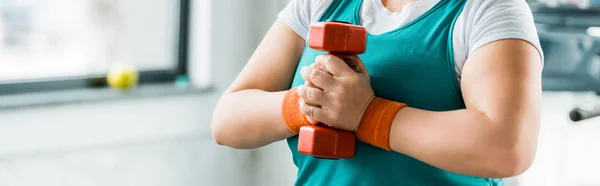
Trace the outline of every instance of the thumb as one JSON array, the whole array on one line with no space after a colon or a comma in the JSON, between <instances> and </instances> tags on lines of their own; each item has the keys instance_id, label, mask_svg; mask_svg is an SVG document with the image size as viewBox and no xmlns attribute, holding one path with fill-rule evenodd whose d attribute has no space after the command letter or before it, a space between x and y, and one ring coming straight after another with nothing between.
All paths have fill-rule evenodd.
<instances>
[{"instance_id":1,"label":"thumb","mask_svg":"<svg viewBox=\"0 0 600 186\"><path fill-rule=\"evenodd\" d=\"M355 65L357 69L356 69L358 73L360 73L366 75L368 77L369 77L369 73L366 67L366 66L362 60L356 55L350 57Z\"/></svg>"}]
</instances>

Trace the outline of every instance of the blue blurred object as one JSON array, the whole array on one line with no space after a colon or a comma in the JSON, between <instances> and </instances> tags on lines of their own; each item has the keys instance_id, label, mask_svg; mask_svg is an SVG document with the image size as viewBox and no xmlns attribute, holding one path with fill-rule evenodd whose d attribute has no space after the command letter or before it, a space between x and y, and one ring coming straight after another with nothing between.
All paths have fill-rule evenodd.
<instances>
[{"instance_id":1,"label":"blue blurred object","mask_svg":"<svg viewBox=\"0 0 600 186\"><path fill-rule=\"evenodd\" d=\"M600 38L589 35L588 30L591 27L600 27L600 10L582 10L571 7L565 8L551 8L544 6L532 6L536 23L539 33L540 40L545 54L545 64L543 74L543 86L544 90L560 91L591 91L600 92L600 59L598 55L600 52Z\"/></svg>"},{"instance_id":2,"label":"blue blurred object","mask_svg":"<svg viewBox=\"0 0 600 186\"><path fill-rule=\"evenodd\" d=\"M542 88L547 91L563 91L586 92L592 91L600 94L600 37L598 37L600 30L600 9L595 7L588 9L580 9L576 7L560 7L532 6L537 27L539 32L540 40L545 56L545 64L543 73ZM580 121L595 117L600 116L600 103L596 103L594 109L575 108L569 114L572 121ZM591 5L600 5L600 0L594 0Z\"/></svg>"}]
</instances>

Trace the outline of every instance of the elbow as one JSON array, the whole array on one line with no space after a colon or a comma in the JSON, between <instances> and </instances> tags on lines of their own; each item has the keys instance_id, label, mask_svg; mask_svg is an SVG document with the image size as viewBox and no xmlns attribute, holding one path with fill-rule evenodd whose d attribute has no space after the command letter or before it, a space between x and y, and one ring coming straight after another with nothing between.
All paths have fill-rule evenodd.
<instances>
[{"instance_id":1,"label":"elbow","mask_svg":"<svg viewBox=\"0 0 600 186\"><path fill-rule=\"evenodd\" d=\"M249 149L256 148L252 142L249 138L248 128L244 127L241 125L236 125L237 121L233 119L228 111L228 106L231 102L226 93L219 101L213 113L212 118L210 123L211 133L213 140L216 144L221 146L225 146L236 149Z\"/></svg>"},{"instance_id":2,"label":"elbow","mask_svg":"<svg viewBox=\"0 0 600 186\"><path fill-rule=\"evenodd\" d=\"M228 130L226 128L228 127L224 127L222 123L220 123L213 121L211 124L211 131L213 140L216 144L221 146L225 146L237 149L246 149L244 146L239 143L235 141L233 135L229 134Z\"/></svg>"},{"instance_id":3,"label":"elbow","mask_svg":"<svg viewBox=\"0 0 600 186\"><path fill-rule=\"evenodd\" d=\"M224 134L224 133L223 129L219 129L221 128L213 122L212 124L211 122L211 132L213 140L217 145L224 146L228 146L227 140L226 137L228 135Z\"/></svg>"},{"instance_id":4,"label":"elbow","mask_svg":"<svg viewBox=\"0 0 600 186\"><path fill-rule=\"evenodd\" d=\"M491 162L488 162L490 166L489 169L493 175L489 177L503 178L519 176L528 170L532 165L536 155L539 127L539 116L536 116L537 119L507 120L497 122L495 126L499 126L488 133L488 145L488 153L485 153Z\"/></svg>"},{"instance_id":5,"label":"elbow","mask_svg":"<svg viewBox=\"0 0 600 186\"><path fill-rule=\"evenodd\" d=\"M504 178L517 176L523 173L529 169L533 163L535 156L536 148L537 144L534 142L538 140L532 140L529 137L527 141L524 139L518 140L510 144L506 144L498 145L496 151L494 151L496 155L492 164L497 173L497 177Z\"/></svg>"},{"instance_id":6,"label":"elbow","mask_svg":"<svg viewBox=\"0 0 600 186\"><path fill-rule=\"evenodd\" d=\"M227 146L227 138L226 140L227 134L225 134L225 131L218 120L214 119L215 118L213 115L213 119L211 122L211 132L213 140L217 145L226 146Z\"/></svg>"},{"instance_id":7,"label":"elbow","mask_svg":"<svg viewBox=\"0 0 600 186\"><path fill-rule=\"evenodd\" d=\"M222 146L226 146L236 148L235 142L231 139L233 136L231 133L232 131L228 125L227 117L223 116L222 111L223 107L227 105L227 93L225 93L218 102L213 112L212 117L210 124L211 134L214 142L218 145Z\"/></svg>"},{"instance_id":8,"label":"elbow","mask_svg":"<svg viewBox=\"0 0 600 186\"><path fill-rule=\"evenodd\" d=\"M219 114L219 113L218 105L214 112L212 118L210 125L211 130L211 134L214 142L218 145L223 146L227 146L233 148L241 148L236 144L234 139L233 139L235 135L232 134L232 129L228 125L227 119L223 117Z\"/></svg>"},{"instance_id":9,"label":"elbow","mask_svg":"<svg viewBox=\"0 0 600 186\"><path fill-rule=\"evenodd\" d=\"M251 145L253 144L248 143L248 140L244 140L243 135L239 134L235 129L229 126L228 122L223 120L218 117L213 116L213 120L211 122L211 133L213 140L217 145L224 146L236 149L250 149L257 148Z\"/></svg>"},{"instance_id":10,"label":"elbow","mask_svg":"<svg viewBox=\"0 0 600 186\"><path fill-rule=\"evenodd\" d=\"M230 134L230 130L227 129L226 124L225 122L219 119L216 118L218 117L213 117L213 119L211 123L211 132L213 140L216 144L221 146L225 146L238 149L243 149L243 146L235 142L234 135Z\"/></svg>"},{"instance_id":11,"label":"elbow","mask_svg":"<svg viewBox=\"0 0 600 186\"><path fill-rule=\"evenodd\" d=\"M526 171L530 168L534 160L534 156L529 153L509 152L505 157L501 158L501 160L495 163L496 165L496 177L502 178L513 177L520 175Z\"/></svg>"}]
</instances>

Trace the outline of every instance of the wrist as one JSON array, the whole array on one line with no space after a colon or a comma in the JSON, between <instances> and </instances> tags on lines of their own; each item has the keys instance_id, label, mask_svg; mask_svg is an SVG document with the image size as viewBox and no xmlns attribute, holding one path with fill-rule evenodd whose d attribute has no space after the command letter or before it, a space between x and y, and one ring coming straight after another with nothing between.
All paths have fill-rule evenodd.
<instances>
[{"instance_id":1,"label":"wrist","mask_svg":"<svg viewBox=\"0 0 600 186\"><path fill-rule=\"evenodd\" d=\"M359 128L363 118L367 110L375 98L376 98L375 95L371 95L365 102L363 105L363 106L360 111L358 116L357 117L357 122L354 129L352 130L355 132L357 132L358 128Z\"/></svg>"},{"instance_id":2,"label":"wrist","mask_svg":"<svg viewBox=\"0 0 600 186\"><path fill-rule=\"evenodd\" d=\"M310 125L310 123L305 116L300 110L299 106L299 102L300 98L297 92L296 88L295 88L288 91L284 97L282 105L282 114L284 122L286 126L292 133L297 134L299 133L301 127L305 126Z\"/></svg>"},{"instance_id":3,"label":"wrist","mask_svg":"<svg viewBox=\"0 0 600 186\"><path fill-rule=\"evenodd\" d=\"M374 97L367 107L364 113L356 131L356 135L359 140L377 147L379 147L389 151L391 150L389 143L389 138L391 126L393 122L395 116L398 111L406 106L406 104L392 101L377 97Z\"/></svg>"}]
</instances>

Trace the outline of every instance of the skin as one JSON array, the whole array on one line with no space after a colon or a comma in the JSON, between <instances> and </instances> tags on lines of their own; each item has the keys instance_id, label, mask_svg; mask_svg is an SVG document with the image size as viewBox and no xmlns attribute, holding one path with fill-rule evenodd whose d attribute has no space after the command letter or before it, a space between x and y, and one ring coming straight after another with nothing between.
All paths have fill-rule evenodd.
<instances>
[{"instance_id":1,"label":"skin","mask_svg":"<svg viewBox=\"0 0 600 186\"><path fill-rule=\"evenodd\" d=\"M442 112L427 111L409 107L401 109L396 115L392 124L390 134L390 145L393 151L405 154L442 169L461 174L484 177L508 177L517 175L525 171L531 164L535 155L540 116L541 78L541 59L536 49L527 42L520 40L501 40L489 44L477 50L465 63L461 83L466 109ZM317 57L317 62L325 65L326 71L321 68L307 67L302 71L302 76L316 87L302 87L297 90L302 99L306 100L300 107L302 112L313 119L327 124L332 127L346 130L356 128L356 121L354 116L363 111L364 105L351 100L365 100L371 97L371 89L368 79L369 75L360 59L355 57L362 72L357 73L345 65L343 61L335 56L323 55Z\"/></svg>"},{"instance_id":2,"label":"skin","mask_svg":"<svg viewBox=\"0 0 600 186\"><path fill-rule=\"evenodd\" d=\"M293 76L306 42L281 20L276 20L246 65L241 72L219 100L214 111L211 126L213 137L216 143L234 148L245 149L253 149L294 136L285 125L281 112L283 99L292 82Z\"/></svg>"},{"instance_id":3,"label":"skin","mask_svg":"<svg viewBox=\"0 0 600 186\"><path fill-rule=\"evenodd\" d=\"M407 107L397 112L390 131L390 145L394 151L413 157L438 168L461 174L484 177L509 177L519 175L530 167L535 155L540 119L541 79L541 60L538 52L529 42L508 39L490 43L476 50L466 62L461 75L461 88L467 109L442 112L436 112ZM291 83L294 73L303 50L305 41L292 30L282 20L277 20L271 28L242 71L221 98L216 106L211 125L213 137L218 144L241 149L249 149L261 147L293 136L286 126L281 115L281 104L284 96ZM360 103L372 96L368 73L359 57L354 59L362 68L360 72L356 72L346 66L342 60L334 56L322 55L315 60L325 67L312 66L301 70L303 78L315 86L304 86L298 89L299 94L305 101L301 102L301 110L316 121L321 121L335 128L353 130L361 119L354 117L347 117L343 113L357 113L362 114L365 103ZM348 101L348 97L357 99Z\"/></svg>"}]
</instances>

